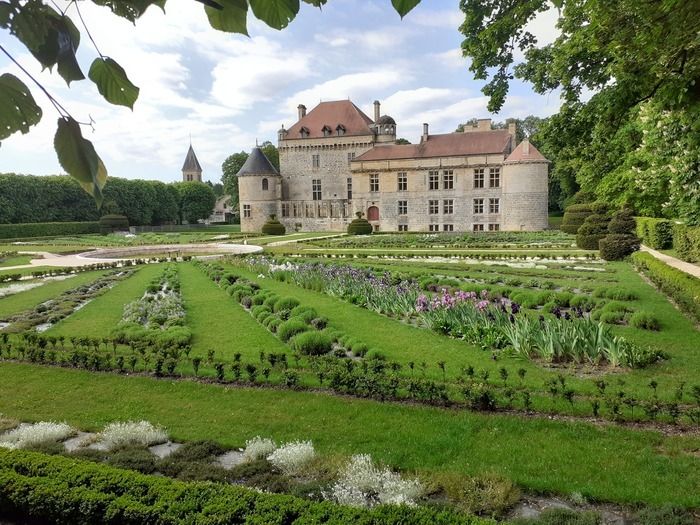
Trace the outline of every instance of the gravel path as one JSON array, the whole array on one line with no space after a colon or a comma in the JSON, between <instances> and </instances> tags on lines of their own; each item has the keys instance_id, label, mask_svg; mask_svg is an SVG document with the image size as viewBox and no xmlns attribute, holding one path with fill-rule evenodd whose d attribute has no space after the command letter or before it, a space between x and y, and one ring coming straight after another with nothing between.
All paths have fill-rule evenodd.
<instances>
[{"instance_id":1,"label":"gravel path","mask_svg":"<svg viewBox=\"0 0 700 525\"><path fill-rule=\"evenodd\" d=\"M670 266L675 268L695 277L700 278L700 266L680 260L676 258L662 253L642 245L640 250L649 253L656 258Z\"/></svg>"}]
</instances>

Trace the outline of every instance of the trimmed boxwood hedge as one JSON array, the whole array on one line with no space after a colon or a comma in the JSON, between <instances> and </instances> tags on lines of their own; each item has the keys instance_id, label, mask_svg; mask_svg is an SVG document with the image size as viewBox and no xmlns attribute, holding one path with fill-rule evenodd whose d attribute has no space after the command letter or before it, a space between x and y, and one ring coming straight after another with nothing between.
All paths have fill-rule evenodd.
<instances>
[{"instance_id":1,"label":"trimmed boxwood hedge","mask_svg":"<svg viewBox=\"0 0 700 525\"><path fill-rule=\"evenodd\" d=\"M143 474L82 460L18 450L0 449L0 507L3 517L80 525L104 524L137 525L152 523L179 525L218 525L238 523L258 524L273 523L283 525L340 524L387 525L391 524L460 525L482 525L490 522L481 518L444 510L403 506L380 506L370 510L347 507L327 502L314 502L291 496L261 493L245 487L207 482L185 482Z\"/></svg>"},{"instance_id":2,"label":"trimmed boxwood hedge","mask_svg":"<svg viewBox=\"0 0 700 525\"><path fill-rule=\"evenodd\" d=\"M670 296L683 311L693 317L696 321L700 321L700 279L669 266L646 252L637 252L632 255L632 259L636 267L640 270L665 293Z\"/></svg>"},{"instance_id":3,"label":"trimmed boxwood hedge","mask_svg":"<svg viewBox=\"0 0 700 525\"><path fill-rule=\"evenodd\" d=\"M101 233L106 234L118 231L128 231L129 227L129 222L127 216L116 214L109 214L101 217L99 221Z\"/></svg>"},{"instance_id":4,"label":"trimmed boxwood hedge","mask_svg":"<svg viewBox=\"0 0 700 525\"><path fill-rule=\"evenodd\" d=\"M681 224L675 224L674 229L673 246L679 258L689 262L700 262L700 227L691 227Z\"/></svg>"},{"instance_id":5,"label":"trimmed boxwood hedge","mask_svg":"<svg viewBox=\"0 0 700 525\"><path fill-rule=\"evenodd\" d=\"M674 227L673 221L666 219L642 217L636 217L636 234L641 240L643 244L651 248L658 249L667 249L672 247L674 235L673 233Z\"/></svg>"},{"instance_id":6,"label":"trimmed boxwood hedge","mask_svg":"<svg viewBox=\"0 0 700 525\"><path fill-rule=\"evenodd\" d=\"M0 224L0 239L15 239L39 237L45 237L69 235L90 234L100 233L100 226L99 222L54 222L50 223L33 223L11 224Z\"/></svg>"}]
</instances>

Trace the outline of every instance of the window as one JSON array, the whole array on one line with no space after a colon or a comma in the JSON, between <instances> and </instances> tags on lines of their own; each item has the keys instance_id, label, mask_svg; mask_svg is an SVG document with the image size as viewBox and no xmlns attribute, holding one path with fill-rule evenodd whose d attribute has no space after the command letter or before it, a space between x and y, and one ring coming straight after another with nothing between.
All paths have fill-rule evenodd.
<instances>
[{"instance_id":1,"label":"window","mask_svg":"<svg viewBox=\"0 0 700 525\"><path fill-rule=\"evenodd\" d=\"M399 172L397 177L398 185L398 191L407 191L407 176L406 172Z\"/></svg>"},{"instance_id":2,"label":"window","mask_svg":"<svg viewBox=\"0 0 700 525\"><path fill-rule=\"evenodd\" d=\"M308 129L309 128L303 127L300 130L300 135L302 138L306 138L308 137L310 133Z\"/></svg>"},{"instance_id":3,"label":"window","mask_svg":"<svg viewBox=\"0 0 700 525\"><path fill-rule=\"evenodd\" d=\"M312 168L320 168L320 155L318 154L313 154L312 157Z\"/></svg>"},{"instance_id":4,"label":"window","mask_svg":"<svg viewBox=\"0 0 700 525\"><path fill-rule=\"evenodd\" d=\"M321 179L312 179L312 200L317 201L322 199L321 183Z\"/></svg>"},{"instance_id":5,"label":"window","mask_svg":"<svg viewBox=\"0 0 700 525\"><path fill-rule=\"evenodd\" d=\"M443 231L446 232L450 232L454 231L454 225L452 224L443 224Z\"/></svg>"},{"instance_id":6,"label":"window","mask_svg":"<svg viewBox=\"0 0 700 525\"><path fill-rule=\"evenodd\" d=\"M377 174L371 174L370 177L370 192L378 192L379 190L379 175Z\"/></svg>"},{"instance_id":7,"label":"window","mask_svg":"<svg viewBox=\"0 0 700 525\"><path fill-rule=\"evenodd\" d=\"M339 124L336 128L337 134L338 136L342 136L345 134L346 128L341 124Z\"/></svg>"},{"instance_id":8,"label":"window","mask_svg":"<svg viewBox=\"0 0 700 525\"><path fill-rule=\"evenodd\" d=\"M269 187L269 183L267 178L263 178L262 181L262 191L268 191Z\"/></svg>"},{"instance_id":9,"label":"window","mask_svg":"<svg viewBox=\"0 0 700 525\"><path fill-rule=\"evenodd\" d=\"M322 129L323 136L326 137L330 136L332 132L331 128L327 126L324 126Z\"/></svg>"},{"instance_id":10,"label":"window","mask_svg":"<svg viewBox=\"0 0 700 525\"><path fill-rule=\"evenodd\" d=\"M474 199L473 202L473 213L476 214L483 214L484 212L484 200L485 199L482 198L478 199Z\"/></svg>"},{"instance_id":11,"label":"window","mask_svg":"<svg viewBox=\"0 0 700 525\"><path fill-rule=\"evenodd\" d=\"M429 171L429 190L438 190L439 188L439 176L438 171Z\"/></svg>"},{"instance_id":12,"label":"window","mask_svg":"<svg viewBox=\"0 0 700 525\"><path fill-rule=\"evenodd\" d=\"M351 162L355 157L355 152L348 152L347 155L347 160L349 166Z\"/></svg>"},{"instance_id":13,"label":"window","mask_svg":"<svg viewBox=\"0 0 700 525\"><path fill-rule=\"evenodd\" d=\"M484 169L482 168L476 168L474 171L474 188L484 188Z\"/></svg>"},{"instance_id":14,"label":"window","mask_svg":"<svg viewBox=\"0 0 700 525\"><path fill-rule=\"evenodd\" d=\"M497 223L493 224L493 223L488 225L488 231L499 231L500 229L500 225Z\"/></svg>"},{"instance_id":15,"label":"window","mask_svg":"<svg viewBox=\"0 0 700 525\"><path fill-rule=\"evenodd\" d=\"M407 232L408 230L408 225L406 224L402 224L398 225L398 231L401 232Z\"/></svg>"},{"instance_id":16,"label":"window","mask_svg":"<svg viewBox=\"0 0 700 525\"><path fill-rule=\"evenodd\" d=\"M447 190L451 190L454 189L454 179L453 170L444 170L443 173L443 189Z\"/></svg>"},{"instance_id":17,"label":"window","mask_svg":"<svg viewBox=\"0 0 700 525\"><path fill-rule=\"evenodd\" d=\"M352 200L352 179L353 178L349 177L347 179L347 198L348 200Z\"/></svg>"},{"instance_id":18,"label":"window","mask_svg":"<svg viewBox=\"0 0 700 525\"><path fill-rule=\"evenodd\" d=\"M438 232L439 230L439 225L437 224L429 224L429 232Z\"/></svg>"},{"instance_id":19,"label":"window","mask_svg":"<svg viewBox=\"0 0 700 525\"><path fill-rule=\"evenodd\" d=\"M454 210L454 200L452 199L446 199L448 200L443 200L443 214L452 214Z\"/></svg>"},{"instance_id":20,"label":"window","mask_svg":"<svg viewBox=\"0 0 700 525\"><path fill-rule=\"evenodd\" d=\"M401 215L406 215L408 212L407 201L405 200L399 200L398 203L398 214Z\"/></svg>"},{"instance_id":21,"label":"window","mask_svg":"<svg viewBox=\"0 0 700 525\"><path fill-rule=\"evenodd\" d=\"M314 218L314 206L313 204L309 204L307 203L305 207L305 217L310 218Z\"/></svg>"},{"instance_id":22,"label":"window","mask_svg":"<svg viewBox=\"0 0 700 525\"><path fill-rule=\"evenodd\" d=\"M492 198L490 199L489 200L489 213L494 214L500 213L500 199L498 198Z\"/></svg>"},{"instance_id":23,"label":"window","mask_svg":"<svg viewBox=\"0 0 700 525\"><path fill-rule=\"evenodd\" d=\"M244 218L250 218L251 216L251 205L247 204L244 204L243 207L243 214Z\"/></svg>"},{"instance_id":24,"label":"window","mask_svg":"<svg viewBox=\"0 0 700 525\"><path fill-rule=\"evenodd\" d=\"M500 188L500 168L489 168L489 188Z\"/></svg>"},{"instance_id":25,"label":"window","mask_svg":"<svg viewBox=\"0 0 700 525\"><path fill-rule=\"evenodd\" d=\"M282 203L281 208L282 217L289 217L290 215L290 204L288 203Z\"/></svg>"},{"instance_id":26,"label":"window","mask_svg":"<svg viewBox=\"0 0 700 525\"><path fill-rule=\"evenodd\" d=\"M473 231L475 232L484 231L484 225L482 224L474 224L473 227Z\"/></svg>"},{"instance_id":27,"label":"window","mask_svg":"<svg viewBox=\"0 0 700 525\"><path fill-rule=\"evenodd\" d=\"M328 210L327 203L323 202L318 202L316 206L316 217L323 218L327 218L328 216Z\"/></svg>"},{"instance_id":28,"label":"window","mask_svg":"<svg viewBox=\"0 0 700 525\"><path fill-rule=\"evenodd\" d=\"M293 215L295 218L302 217L302 207L301 203L293 203L293 208L292 206L293 211Z\"/></svg>"},{"instance_id":29,"label":"window","mask_svg":"<svg viewBox=\"0 0 700 525\"><path fill-rule=\"evenodd\" d=\"M438 214L439 212L439 201L437 200L429 200L428 202L428 206L429 214L434 215Z\"/></svg>"}]
</instances>

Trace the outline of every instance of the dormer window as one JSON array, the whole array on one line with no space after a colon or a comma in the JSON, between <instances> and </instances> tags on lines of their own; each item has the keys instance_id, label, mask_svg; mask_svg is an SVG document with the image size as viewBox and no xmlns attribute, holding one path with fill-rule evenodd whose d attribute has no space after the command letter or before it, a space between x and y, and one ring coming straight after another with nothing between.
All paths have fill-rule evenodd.
<instances>
[{"instance_id":1,"label":"dormer window","mask_svg":"<svg viewBox=\"0 0 700 525\"><path fill-rule=\"evenodd\" d=\"M332 130L329 125L324 125L322 129L323 136L326 137L330 136L332 134Z\"/></svg>"},{"instance_id":2,"label":"dormer window","mask_svg":"<svg viewBox=\"0 0 700 525\"><path fill-rule=\"evenodd\" d=\"M306 138L309 137L310 133L309 129L305 127L301 127L300 132L300 134L302 138Z\"/></svg>"},{"instance_id":3,"label":"dormer window","mask_svg":"<svg viewBox=\"0 0 700 525\"><path fill-rule=\"evenodd\" d=\"M345 134L346 130L346 129L342 124L338 124L337 128L336 126L336 131L338 136L342 136Z\"/></svg>"}]
</instances>

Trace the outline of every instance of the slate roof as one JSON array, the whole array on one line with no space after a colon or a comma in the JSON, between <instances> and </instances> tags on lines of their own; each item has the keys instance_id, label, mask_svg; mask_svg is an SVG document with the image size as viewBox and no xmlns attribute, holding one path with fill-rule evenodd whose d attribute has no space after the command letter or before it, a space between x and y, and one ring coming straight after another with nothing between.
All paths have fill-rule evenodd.
<instances>
[{"instance_id":1,"label":"slate roof","mask_svg":"<svg viewBox=\"0 0 700 525\"><path fill-rule=\"evenodd\" d=\"M308 129L308 136L303 138L323 138L323 127L328 126L334 131L339 124L345 128L344 136L370 135L374 132L369 128L373 123L372 119L368 116L352 102L348 100L335 101L321 102L287 130L285 140L302 139L301 132L302 127Z\"/></svg>"},{"instance_id":2,"label":"slate roof","mask_svg":"<svg viewBox=\"0 0 700 525\"><path fill-rule=\"evenodd\" d=\"M353 160L357 161L366 161L404 159L442 157L507 153L512 136L505 130L493 130L490 131L428 135L428 140L418 144L402 145L378 145Z\"/></svg>"},{"instance_id":3,"label":"slate roof","mask_svg":"<svg viewBox=\"0 0 700 525\"><path fill-rule=\"evenodd\" d=\"M260 147L256 146L251 151L247 159L237 174L237 176L256 175L280 175L276 169L270 162L262 151Z\"/></svg>"},{"instance_id":4,"label":"slate roof","mask_svg":"<svg viewBox=\"0 0 700 525\"><path fill-rule=\"evenodd\" d=\"M201 172L202 170L201 166L199 163L195 153L191 145L190 145L181 171L196 171Z\"/></svg>"}]
</instances>

